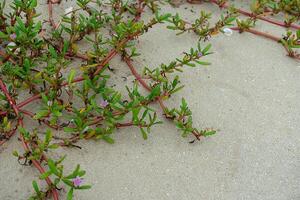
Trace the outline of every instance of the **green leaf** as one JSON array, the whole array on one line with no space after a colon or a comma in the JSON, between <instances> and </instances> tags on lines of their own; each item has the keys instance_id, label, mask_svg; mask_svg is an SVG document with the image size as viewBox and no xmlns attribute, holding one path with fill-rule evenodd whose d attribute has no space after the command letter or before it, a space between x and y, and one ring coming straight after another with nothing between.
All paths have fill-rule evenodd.
<instances>
[{"instance_id":1,"label":"green leaf","mask_svg":"<svg viewBox=\"0 0 300 200\"><path fill-rule=\"evenodd\" d=\"M146 140L148 137L146 131L142 128L140 128L140 130L142 134L144 140Z\"/></svg>"},{"instance_id":2,"label":"green leaf","mask_svg":"<svg viewBox=\"0 0 300 200\"><path fill-rule=\"evenodd\" d=\"M76 132L76 128L64 127L64 131L67 132Z\"/></svg>"},{"instance_id":3,"label":"green leaf","mask_svg":"<svg viewBox=\"0 0 300 200\"><path fill-rule=\"evenodd\" d=\"M53 58L57 58L58 56L54 48L50 45L49 47L49 51L51 55Z\"/></svg>"},{"instance_id":4,"label":"green leaf","mask_svg":"<svg viewBox=\"0 0 300 200\"><path fill-rule=\"evenodd\" d=\"M202 135L205 137L210 136L216 134L216 131L214 130L204 130L203 132L202 130Z\"/></svg>"},{"instance_id":5,"label":"green leaf","mask_svg":"<svg viewBox=\"0 0 300 200\"><path fill-rule=\"evenodd\" d=\"M201 65L210 65L211 63L203 61L200 61L196 60L195 62Z\"/></svg>"},{"instance_id":6,"label":"green leaf","mask_svg":"<svg viewBox=\"0 0 300 200\"><path fill-rule=\"evenodd\" d=\"M62 181L67 185L71 187L73 187L73 182L65 178L63 178Z\"/></svg>"},{"instance_id":7,"label":"green leaf","mask_svg":"<svg viewBox=\"0 0 300 200\"><path fill-rule=\"evenodd\" d=\"M59 171L58 171L54 161L52 159L48 159L47 163L49 168L51 171L53 173L58 176L60 176L60 175Z\"/></svg>"},{"instance_id":8,"label":"green leaf","mask_svg":"<svg viewBox=\"0 0 300 200\"><path fill-rule=\"evenodd\" d=\"M49 144L50 140L51 142L52 137L52 133L48 128L46 131L45 139L45 143L48 144Z\"/></svg>"},{"instance_id":9,"label":"green leaf","mask_svg":"<svg viewBox=\"0 0 300 200\"><path fill-rule=\"evenodd\" d=\"M40 175L40 179L43 179L41 180L45 179L53 173L50 171L48 171Z\"/></svg>"},{"instance_id":10,"label":"green leaf","mask_svg":"<svg viewBox=\"0 0 300 200\"><path fill-rule=\"evenodd\" d=\"M185 64L191 67L195 67L197 66L193 63L187 63Z\"/></svg>"},{"instance_id":11,"label":"green leaf","mask_svg":"<svg viewBox=\"0 0 300 200\"><path fill-rule=\"evenodd\" d=\"M67 200L72 200L73 198L73 190L75 189L71 188L68 193L67 196Z\"/></svg>"},{"instance_id":12,"label":"green leaf","mask_svg":"<svg viewBox=\"0 0 300 200\"><path fill-rule=\"evenodd\" d=\"M157 12L156 11L155 15L157 22L162 23L164 21L168 20L169 18L170 16L171 18L171 14L169 13L161 15Z\"/></svg>"},{"instance_id":13,"label":"green leaf","mask_svg":"<svg viewBox=\"0 0 300 200\"><path fill-rule=\"evenodd\" d=\"M149 110L147 109L146 109L143 114L140 120L141 121L143 121L145 117L146 117Z\"/></svg>"},{"instance_id":14,"label":"green leaf","mask_svg":"<svg viewBox=\"0 0 300 200\"><path fill-rule=\"evenodd\" d=\"M6 33L0 32L0 39L7 39L8 37L8 35L4 34Z\"/></svg>"},{"instance_id":15,"label":"green leaf","mask_svg":"<svg viewBox=\"0 0 300 200\"><path fill-rule=\"evenodd\" d=\"M184 88L184 85L180 86L177 88L169 92L171 94L175 93Z\"/></svg>"},{"instance_id":16,"label":"green leaf","mask_svg":"<svg viewBox=\"0 0 300 200\"><path fill-rule=\"evenodd\" d=\"M43 93L42 92L41 96L44 103L47 104L48 102L48 97Z\"/></svg>"},{"instance_id":17,"label":"green leaf","mask_svg":"<svg viewBox=\"0 0 300 200\"><path fill-rule=\"evenodd\" d=\"M62 54L65 55L68 50L69 46L69 41L66 41L65 39L63 47Z\"/></svg>"},{"instance_id":18,"label":"green leaf","mask_svg":"<svg viewBox=\"0 0 300 200\"><path fill-rule=\"evenodd\" d=\"M132 122L133 120L134 124L138 124L139 121L138 116L139 113L141 109L141 107L136 107L138 108L132 108Z\"/></svg>"},{"instance_id":19,"label":"green leaf","mask_svg":"<svg viewBox=\"0 0 300 200\"><path fill-rule=\"evenodd\" d=\"M73 82L76 72L73 68L70 72L70 73L68 77L68 83L69 85Z\"/></svg>"},{"instance_id":20,"label":"green leaf","mask_svg":"<svg viewBox=\"0 0 300 200\"><path fill-rule=\"evenodd\" d=\"M41 110L37 112L33 118L34 119L40 119L48 115L49 113L49 111L47 110Z\"/></svg>"},{"instance_id":21,"label":"green leaf","mask_svg":"<svg viewBox=\"0 0 300 200\"><path fill-rule=\"evenodd\" d=\"M19 125L18 129L23 136L24 137L26 138L24 139L29 139L30 135L28 131L24 128L20 126Z\"/></svg>"},{"instance_id":22,"label":"green leaf","mask_svg":"<svg viewBox=\"0 0 300 200\"><path fill-rule=\"evenodd\" d=\"M78 174L80 169L80 165L78 164L73 172L69 175L64 178L67 179L71 179L75 178Z\"/></svg>"},{"instance_id":23,"label":"green leaf","mask_svg":"<svg viewBox=\"0 0 300 200\"><path fill-rule=\"evenodd\" d=\"M300 30L297 30L296 33L298 39L300 39ZM1 39L1 35L0 37Z\"/></svg>"},{"instance_id":24,"label":"green leaf","mask_svg":"<svg viewBox=\"0 0 300 200\"><path fill-rule=\"evenodd\" d=\"M30 69L32 67L30 66L30 62L28 58L25 58L24 63L24 69L27 73Z\"/></svg>"},{"instance_id":25,"label":"green leaf","mask_svg":"<svg viewBox=\"0 0 300 200\"><path fill-rule=\"evenodd\" d=\"M167 29L174 30L176 30L178 28L174 26L167 26Z\"/></svg>"},{"instance_id":26,"label":"green leaf","mask_svg":"<svg viewBox=\"0 0 300 200\"><path fill-rule=\"evenodd\" d=\"M151 92L148 97L151 101L152 100L157 97L160 96L160 85L159 84L155 86L151 91Z\"/></svg>"},{"instance_id":27,"label":"green leaf","mask_svg":"<svg viewBox=\"0 0 300 200\"><path fill-rule=\"evenodd\" d=\"M77 176L81 177L85 175L86 173L86 171L82 170L78 172L77 175Z\"/></svg>"},{"instance_id":28,"label":"green leaf","mask_svg":"<svg viewBox=\"0 0 300 200\"><path fill-rule=\"evenodd\" d=\"M182 103L181 108L183 109L187 108L187 104L185 99L183 97L182 100L181 105Z\"/></svg>"},{"instance_id":29,"label":"green leaf","mask_svg":"<svg viewBox=\"0 0 300 200\"><path fill-rule=\"evenodd\" d=\"M18 17L16 19L18 23L18 27L16 28L19 28L22 32L26 33L27 32L26 27L24 23L21 19L22 18Z\"/></svg>"},{"instance_id":30,"label":"green leaf","mask_svg":"<svg viewBox=\"0 0 300 200\"><path fill-rule=\"evenodd\" d=\"M13 153L13 156L18 157L19 157L19 155L17 151L13 151L12 155Z\"/></svg>"},{"instance_id":31,"label":"green leaf","mask_svg":"<svg viewBox=\"0 0 300 200\"><path fill-rule=\"evenodd\" d=\"M208 52L212 45L210 44L208 44L202 51L203 55L204 55Z\"/></svg>"},{"instance_id":32,"label":"green leaf","mask_svg":"<svg viewBox=\"0 0 300 200\"><path fill-rule=\"evenodd\" d=\"M82 186L81 186L75 189L90 189L91 187L91 185L84 185Z\"/></svg>"},{"instance_id":33,"label":"green leaf","mask_svg":"<svg viewBox=\"0 0 300 200\"><path fill-rule=\"evenodd\" d=\"M115 142L113 138L112 138L107 135L103 135L102 138L104 140L110 144L113 144Z\"/></svg>"},{"instance_id":34,"label":"green leaf","mask_svg":"<svg viewBox=\"0 0 300 200\"><path fill-rule=\"evenodd\" d=\"M54 116L58 117L62 116L62 113L61 112L57 110L53 110L52 113Z\"/></svg>"},{"instance_id":35,"label":"green leaf","mask_svg":"<svg viewBox=\"0 0 300 200\"><path fill-rule=\"evenodd\" d=\"M31 0L31 2L29 8L32 9L36 7L37 5L37 0Z\"/></svg>"},{"instance_id":36,"label":"green leaf","mask_svg":"<svg viewBox=\"0 0 300 200\"><path fill-rule=\"evenodd\" d=\"M226 21L227 26L228 25L232 25L230 23L234 21L236 18L234 17L229 17Z\"/></svg>"},{"instance_id":37,"label":"green leaf","mask_svg":"<svg viewBox=\"0 0 300 200\"><path fill-rule=\"evenodd\" d=\"M40 194L40 192L37 182L34 180L32 183L32 185L34 189L37 194Z\"/></svg>"}]
</instances>

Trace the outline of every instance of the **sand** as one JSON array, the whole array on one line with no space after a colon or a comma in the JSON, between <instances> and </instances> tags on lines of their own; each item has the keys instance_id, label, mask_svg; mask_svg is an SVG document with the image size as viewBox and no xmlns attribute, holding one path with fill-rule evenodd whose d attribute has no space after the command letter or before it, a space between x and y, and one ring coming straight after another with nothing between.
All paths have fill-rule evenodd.
<instances>
[{"instance_id":1,"label":"sand","mask_svg":"<svg viewBox=\"0 0 300 200\"><path fill-rule=\"evenodd\" d=\"M239 34L235 32L231 37L219 35L211 39L214 54L205 58L213 65L185 70L181 79L186 88L165 103L169 106L175 106L184 96L193 112L195 125L201 128L212 127L219 130L216 135L191 144L189 142L191 138L183 139L172 123L164 120L164 124L155 127L147 140L143 140L138 129L130 128L117 131L114 136L116 143L111 145L101 141L84 141L79 143L83 149L62 149L58 152L68 156L65 162L66 170L71 170L78 162L87 172L85 182L93 185L92 189L75 193L75 199L86 200L102 199L107 200L204 200L300 200L300 100L300 63L286 56L284 49L273 41L257 37L249 33ZM159 25L140 38L138 48L142 54L134 63L141 70L145 65L154 67L163 62L168 62L181 55L183 51L197 45L197 38L193 33L176 36L174 32L165 29L165 25ZM33 192L31 181L38 178L38 173L34 168L21 166L12 155L13 150L22 150L16 136L0 148L0 200L24 200ZM212 11L214 15L219 16L220 12L217 7L209 4L193 5L185 4L176 9L165 5L164 10L181 13L187 19L194 19L202 8ZM261 22L255 28L281 36L284 29ZM130 73L123 62L117 57L110 63L116 70L116 74ZM121 78L117 79L120 89L125 85ZM133 80L133 76L128 76L128 84ZM39 8L46 9L44 2ZM60 12L65 4L55 11ZM26 107L30 110L35 105ZM239 0L238 5L245 4ZM28 126L32 122L27 121Z\"/></svg>"}]
</instances>

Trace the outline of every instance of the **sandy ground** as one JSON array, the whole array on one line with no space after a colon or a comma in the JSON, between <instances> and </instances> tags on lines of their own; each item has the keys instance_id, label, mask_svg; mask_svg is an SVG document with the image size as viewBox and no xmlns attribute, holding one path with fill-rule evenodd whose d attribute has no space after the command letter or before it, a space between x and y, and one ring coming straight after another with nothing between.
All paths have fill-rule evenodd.
<instances>
[{"instance_id":1,"label":"sandy ground","mask_svg":"<svg viewBox=\"0 0 300 200\"><path fill-rule=\"evenodd\" d=\"M85 182L93 184L92 190L75 193L75 199L132 200L198 200L202 199L213 200L300 200L300 100L300 63L288 58L280 45L266 39L257 37L247 33L243 34L234 33L231 37L220 35L211 40L214 54L206 58L213 64L208 67L200 67L187 70L182 74L182 80L187 87L166 103L170 106L174 106L180 101L181 97L185 97L193 112L195 124L199 127L212 127L220 130L217 135L189 145L189 139L183 139L172 123L165 121L164 125L154 128L148 140L144 141L141 137L138 129L131 128L118 131L115 135L116 143L111 145L101 141L81 142L82 150L72 149L63 149L59 152L67 155L66 168L71 169L79 162L87 172ZM143 66L156 66L163 62L169 62L186 50L196 45L197 37L191 33L179 36L159 25L140 38L138 46L142 54L135 63L141 70ZM31 181L38 178L38 174L34 168L20 166L11 151L20 149L17 138L15 137L0 149L0 200L24 200L32 193ZM184 5L171 12L179 12L189 20L198 16L191 9L197 13L202 9L208 9L218 16L220 13L218 8L212 5L205 4L196 6ZM283 29L263 23L257 23L257 29L274 33L279 36L283 33ZM111 63L117 74L130 73L117 56ZM41 4L41 9L45 9L45 4ZM120 88L124 84L120 78ZM26 107L31 110L36 105ZM129 75L128 82L134 78ZM171 11L170 6L164 9Z\"/></svg>"}]
</instances>

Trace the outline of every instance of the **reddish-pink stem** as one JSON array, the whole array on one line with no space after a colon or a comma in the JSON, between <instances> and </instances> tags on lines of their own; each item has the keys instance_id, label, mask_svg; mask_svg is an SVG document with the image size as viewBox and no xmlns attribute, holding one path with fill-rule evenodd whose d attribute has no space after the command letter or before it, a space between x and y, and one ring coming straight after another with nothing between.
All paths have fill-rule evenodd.
<instances>
[{"instance_id":1,"label":"reddish-pink stem","mask_svg":"<svg viewBox=\"0 0 300 200\"><path fill-rule=\"evenodd\" d=\"M270 39L277 42L281 40L281 38L274 36L270 34L255 30L250 28L248 29L242 30L238 27L231 27L233 28L229 28L236 31L243 31L251 33L257 35Z\"/></svg>"},{"instance_id":2,"label":"reddish-pink stem","mask_svg":"<svg viewBox=\"0 0 300 200\"><path fill-rule=\"evenodd\" d=\"M242 32L243 31L247 32L260 36L270 39L276 42L280 42L281 38L271 35L270 34L255 30L250 28L243 30L242 30L238 27L232 27L234 28L230 28L233 30ZM288 56L294 59L300 60L300 55L298 54L296 54L289 52L289 50L286 45L283 44L284 47L288 54ZM296 44L300 44L299 42Z\"/></svg>"},{"instance_id":3,"label":"reddish-pink stem","mask_svg":"<svg viewBox=\"0 0 300 200\"><path fill-rule=\"evenodd\" d=\"M131 58L125 57L123 58L126 63L128 66L130 70L135 77L138 81L146 90L151 91L151 87L145 82L136 70L133 65L130 59Z\"/></svg>"},{"instance_id":4,"label":"reddish-pink stem","mask_svg":"<svg viewBox=\"0 0 300 200\"><path fill-rule=\"evenodd\" d=\"M98 66L94 74L94 76L99 74L100 72L103 68L117 53L117 49L121 47L127 42L132 39L140 33L138 32L129 36L123 40L119 43L118 47L117 47L109 52L109 53L105 58ZM20 108L28 104L41 97L41 94L37 94L25 100L16 106L19 108ZM71 82L73 83L80 82L84 80L85 79L81 76L76 78ZM2 111L1 110L0 115L6 115L7 113L7 111ZM63 87L68 85L68 82L61 83Z\"/></svg>"},{"instance_id":5,"label":"reddish-pink stem","mask_svg":"<svg viewBox=\"0 0 300 200\"><path fill-rule=\"evenodd\" d=\"M151 91L151 87L144 81L136 70L131 61L130 58L126 57L124 57L124 60L128 66L132 73L139 82L146 90ZM164 113L165 115L167 110L167 109L163 102L164 101L160 98L162 97L158 97L157 99L159 103L159 104L162 109ZM192 131L192 134L197 138L195 139L200 140L200 136L202 136L195 131Z\"/></svg>"},{"instance_id":6,"label":"reddish-pink stem","mask_svg":"<svg viewBox=\"0 0 300 200\"><path fill-rule=\"evenodd\" d=\"M34 159L31 160L36 169L42 174L46 172L42 166L41 166L40 162ZM24 149L26 152L30 152L30 151L29 147L22 134L21 135L21 139L22 145ZM58 193L56 189L57 188L52 188L54 189L51 189L53 200L59 200ZM45 180L48 185L50 188L53 187L53 184L49 177L46 177ZM23 125L23 123L21 118L19 122L22 127Z\"/></svg>"},{"instance_id":7,"label":"reddish-pink stem","mask_svg":"<svg viewBox=\"0 0 300 200\"><path fill-rule=\"evenodd\" d=\"M151 87L146 83L135 69L130 59L131 58L125 57L124 56L124 60L128 66L132 73L136 78L139 82L146 90L151 91ZM167 109L162 100L161 97L158 97L158 101L160 106L164 112L167 110Z\"/></svg>"},{"instance_id":8,"label":"reddish-pink stem","mask_svg":"<svg viewBox=\"0 0 300 200\"><path fill-rule=\"evenodd\" d=\"M49 21L51 25L55 30L57 26L56 25L53 18L53 6L52 8L53 2L50 0L48 0L48 9Z\"/></svg>"},{"instance_id":9,"label":"reddish-pink stem","mask_svg":"<svg viewBox=\"0 0 300 200\"><path fill-rule=\"evenodd\" d=\"M135 37L141 33L137 32L129 36L120 42L116 48L110 51L108 55L106 57L98 66L94 74L95 75L99 74L99 73L103 68L117 53L118 48L122 47L124 44ZM37 94L23 101L16 106L19 108L20 108L28 104L41 97L41 94ZM146 5L142 5L142 1L139 1L139 12L135 17L134 21L138 21L145 6ZM84 80L85 79L81 76L76 78L75 78L72 83L80 82ZM81 59L85 59L88 58L83 55L76 54L76 57L83 58ZM7 111L0 111L0 116L6 115L7 113ZM63 86L67 86L69 82L65 82L61 85ZM54 3L50 0L49 3L49 4ZM61 1L56 1L59 2Z\"/></svg>"},{"instance_id":10,"label":"reddish-pink stem","mask_svg":"<svg viewBox=\"0 0 300 200\"><path fill-rule=\"evenodd\" d=\"M287 24L283 22L272 19L267 18L259 15L256 15L254 14L241 9L237 9L237 10L239 13L244 15L247 16L259 19L273 24L276 25L283 27L287 27L286 28L290 27L298 30L299 28L300 30L300 26L295 24ZM217 5L222 8L229 8L230 6L225 3L226 4L220 5L219 4L217 0L211 0L209 1Z\"/></svg>"},{"instance_id":11,"label":"reddish-pink stem","mask_svg":"<svg viewBox=\"0 0 300 200\"><path fill-rule=\"evenodd\" d=\"M10 105L13 109L15 113L18 117L19 114L19 111L16 105L15 106L15 102L11 97L4 83L3 82L1 78L0 81L0 88L3 92L7 99Z\"/></svg>"},{"instance_id":12,"label":"reddish-pink stem","mask_svg":"<svg viewBox=\"0 0 300 200\"><path fill-rule=\"evenodd\" d=\"M3 92L7 98L7 101L8 99L10 105L13 109L15 113L18 118L18 125L24 126L23 125L23 120L19 115L19 110L16 105L14 100L12 98L7 90L6 86L5 85L2 80L1 78L0 80L0 87ZM43 169L38 161L33 159L32 162L34 166L38 169L41 174L45 173L45 170ZM21 139L23 147L26 152L30 152L30 150L27 143L26 143L24 138L22 134L21 135ZM53 198L54 200L58 200L58 194L55 188L53 190L52 188L52 192ZM46 179L46 181L50 188L53 184L52 183L48 176Z\"/></svg>"}]
</instances>

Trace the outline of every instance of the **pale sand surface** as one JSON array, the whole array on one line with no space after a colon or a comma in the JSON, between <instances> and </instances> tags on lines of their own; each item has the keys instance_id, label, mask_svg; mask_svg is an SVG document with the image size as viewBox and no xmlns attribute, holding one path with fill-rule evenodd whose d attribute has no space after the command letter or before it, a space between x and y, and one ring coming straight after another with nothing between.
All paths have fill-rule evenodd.
<instances>
[{"instance_id":1,"label":"pale sand surface","mask_svg":"<svg viewBox=\"0 0 300 200\"><path fill-rule=\"evenodd\" d=\"M288 58L280 45L266 39L257 37L247 33L241 35L235 32L231 37L220 35L211 39L214 54L206 58L213 65L206 67L199 67L187 70L181 76L186 88L165 103L169 106L175 106L184 96L193 112L195 125L202 128L212 127L220 130L216 135L193 144L189 144L190 139L181 138L180 134L172 123L168 122L154 128L148 140L144 141L140 135L139 130L134 128L123 129L115 133L116 144L111 145L101 141L79 142L83 149L63 149L58 152L69 155L65 162L66 168L70 170L78 163L87 171L85 182L93 184L92 190L75 193L75 199L88 200L102 199L107 200L243 200L300 200L300 63ZM186 50L196 45L198 39L193 33L176 36L174 32L164 29L165 25L159 25L140 38L138 48L142 54L134 63L140 70L145 65L153 67L163 62L169 62ZM22 151L16 137L0 148L0 200L23 200L33 192L31 181L39 176L34 168L21 166L12 155L13 149ZM208 9L218 16L220 12L216 6L206 4L202 5L183 5L172 12L179 12L189 20L198 16L189 9L192 9L197 13L202 9ZM130 74L126 65L117 56L111 63L116 70L116 74ZM256 29L271 32L280 36L285 30L265 23L258 23ZM120 78L114 78L119 88L123 88L124 83L129 84L134 78L130 75L127 83ZM46 14L45 4L41 4L41 10ZM165 10L171 11L170 7L166 5ZM26 108L32 109L38 105L33 105ZM245 3L238 2L238 6Z\"/></svg>"}]
</instances>

